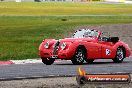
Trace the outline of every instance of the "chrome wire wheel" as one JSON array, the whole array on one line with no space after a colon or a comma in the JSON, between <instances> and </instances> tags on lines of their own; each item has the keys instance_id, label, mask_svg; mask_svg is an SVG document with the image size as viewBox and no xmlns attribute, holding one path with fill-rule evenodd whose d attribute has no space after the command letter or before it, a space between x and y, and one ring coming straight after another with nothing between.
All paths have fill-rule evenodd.
<instances>
[{"instance_id":1,"label":"chrome wire wheel","mask_svg":"<svg viewBox=\"0 0 132 88\"><path fill-rule=\"evenodd\" d=\"M122 47L118 47L120 48L117 48L116 57L112 60L116 63L120 63L124 60L125 56L125 52Z\"/></svg>"},{"instance_id":2,"label":"chrome wire wheel","mask_svg":"<svg viewBox=\"0 0 132 88\"><path fill-rule=\"evenodd\" d=\"M72 61L72 63L76 65L83 64L84 61L86 57L85 53L86 53L84 48L80 47L76 50L76 51L74 56L71 61Z\"/></svg>"},{"instance_id":3,"label":"chrome wire wheel","mask_svg":"<svg viewBox=\"0 0 132 88\"><path fill-rule=\"evenodd\" d=\"M117 57L115 58L119 58L117 59L122 60L124 57L124 53L122 49L123 48L118 48L117 51Z\"/></svg>"},{"instance_id":4,"label":"chrome wire wheel","mask_svg":"<svg viewBox=\"0 0 132 88\"><path fill-rule=\"evenodd\" d=\"M80 62L84 61L84 54L82 50L80 48L76 53L75 58L76 56L77 62L82 63Z\"/></svg>"}]
</instances>

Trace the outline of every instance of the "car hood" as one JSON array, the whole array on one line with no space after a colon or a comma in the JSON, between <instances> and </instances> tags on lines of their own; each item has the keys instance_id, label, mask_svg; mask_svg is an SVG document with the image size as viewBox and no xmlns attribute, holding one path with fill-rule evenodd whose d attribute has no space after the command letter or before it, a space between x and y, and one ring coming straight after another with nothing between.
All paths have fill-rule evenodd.
<instances>
[{"instance_id":1,"label":"car hood","mask_svg":"<svg viewBox=\"0 0 132 88\"><path fill-rule=\"evenodd\" d=\"M97 40L93 38L66 38L64 39L60 39L60 42L69 42L80 41L84 41L91 42Z\"/></svg>"}]
</instances>

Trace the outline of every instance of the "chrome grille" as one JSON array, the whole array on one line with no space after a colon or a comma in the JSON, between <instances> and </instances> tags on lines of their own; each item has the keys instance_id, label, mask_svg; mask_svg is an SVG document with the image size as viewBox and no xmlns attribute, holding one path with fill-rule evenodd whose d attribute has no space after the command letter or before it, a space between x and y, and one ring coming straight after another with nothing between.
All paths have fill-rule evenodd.
<instances>
[{"instance_id":1,"label":"chrome grille","mask_svg":"<svg viewBox=\"0 0 132 88\"><path fill-rule=\"evenodd\" d=\"M56 55L57 53L57 49L58 51L60 42L58 41L57 41L54 46L53 53L53 55Z\"/></svg>"}]
</instances>

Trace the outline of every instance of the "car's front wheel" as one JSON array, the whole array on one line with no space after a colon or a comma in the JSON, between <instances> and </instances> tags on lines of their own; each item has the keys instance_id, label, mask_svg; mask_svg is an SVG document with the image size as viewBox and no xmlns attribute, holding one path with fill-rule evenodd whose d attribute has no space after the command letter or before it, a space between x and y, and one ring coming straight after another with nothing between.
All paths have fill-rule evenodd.
<instances>
[{"instance_id":1,"label":"car's front wheel","mask_svg":"<svg viewBox=\"0 0 132 88\"><path fill-rule=\"evenodd\" d=\"M78 65L83 64L84 61L86 57L84 48L80 47L78 48L77 49L74 56L71 61L72 61L73 64Z\"/></svg>"},{"instance_id":2,"label":"car's front wheel","mask_svg":"<svg viewBox=\"0 0 132 88\"><path fill-rule=\"evenodd\" d=\"M116 63L120 63L124 60L125 56L125 52L124 52L123 48L119 47L118 49L117 47L116 57L112 60Z\"/></svg>"},{"instance_id":3,"label":"car's front wheel","mask_svg":"<svg viewBox=\"0 0 132 88\"><path fill-rule=\"evenodd\" d=\"M47 65L50 65L54 63L55 59L53 58L41 58L43 63Z\"/></svg>"}]
</instances>

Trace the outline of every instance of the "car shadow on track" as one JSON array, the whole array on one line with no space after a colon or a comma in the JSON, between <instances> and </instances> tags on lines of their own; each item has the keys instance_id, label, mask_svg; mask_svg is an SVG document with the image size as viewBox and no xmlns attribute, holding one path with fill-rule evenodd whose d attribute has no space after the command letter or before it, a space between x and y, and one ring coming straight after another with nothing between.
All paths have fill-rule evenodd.
<instances>
[{"instance_id":1,"label":"car shadow on track","mask_svg":"<svg viewBox=\"0 0 132 88\"><path fill-rule=\"evenodd\" d=\"M131 63L129 61L125 61L121 63L108 62L98 62L88 63L84 63L81 65L99 65L112 64L124 64ZM71 63L73 62L65 63L67 62L63 63L56 63L53 65L75 65Z\"/></svg>"}]
</instances>

